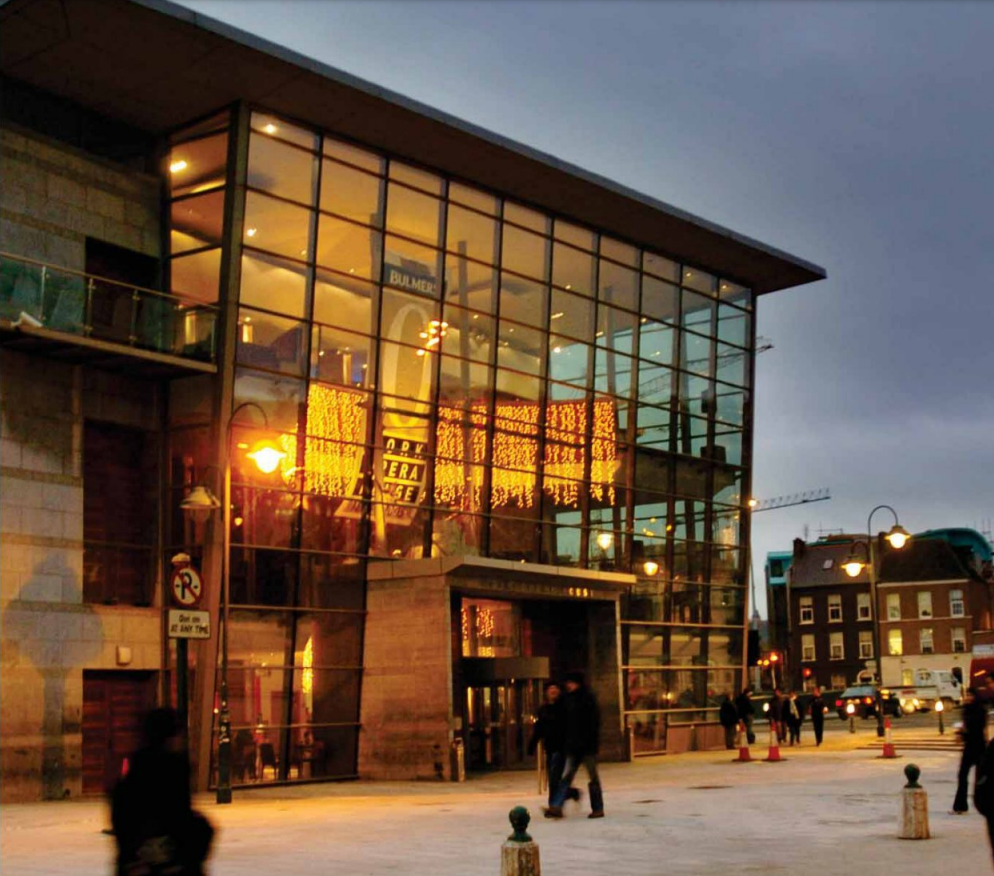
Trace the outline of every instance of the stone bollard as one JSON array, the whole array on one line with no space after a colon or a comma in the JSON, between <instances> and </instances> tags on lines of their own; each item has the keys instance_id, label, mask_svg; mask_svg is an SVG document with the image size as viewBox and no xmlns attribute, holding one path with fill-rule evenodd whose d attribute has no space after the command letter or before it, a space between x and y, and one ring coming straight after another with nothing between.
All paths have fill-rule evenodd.
<instances>
[{"instance_id":1,"label":"stone bollard","mask_svg":"<svg viewBox=\"0 0 994 876\"><path fill-rule=\"evenodd\" d=\"M899 837L903 839L929 839L927 791L917 783L921 772L915 764L909 764L903 769L908 782L902 790Z\"/></svg>"},{"instance_id":2,"label":"stone bollard","mask_svg":"<svg viewBox=\"0 0 994 876\"><path fill-rule=\"evenodd\" d=\"M529 811L524 806L516 806L509 812L509 819L514 831L503 844L501 850L501 876L541 876L541 872L538 846L526 832L530 819Z\"/></svg>"}]
</instances>

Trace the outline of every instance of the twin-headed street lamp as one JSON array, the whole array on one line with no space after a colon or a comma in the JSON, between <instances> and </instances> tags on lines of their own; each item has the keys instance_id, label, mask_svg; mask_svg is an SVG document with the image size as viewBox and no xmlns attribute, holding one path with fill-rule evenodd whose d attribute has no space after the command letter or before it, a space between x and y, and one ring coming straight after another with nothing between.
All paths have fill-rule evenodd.
<instances>
[{"instance_id":1,"label":"twin-headed street lamp","mask_svg":"<svg viewBox=\"0 0 994 876\"><path fill-rule=\"evenodd\" d=\"M205 519L220 506L222 513L223 542L221 560L220 629L220 704L218 720L218 777L216 793L216 803L231 803L232 797L230 715L228 697L228 662L230 579L229 557L231 546L231 443L232 428L236 417L246 407L254 407L262 414L265 432L269 433L269 422L265 410L255 402L243 402L232 410L225 431L225 459L222 496L220 500L206 485L196 485L181 503L181 509L196 518ZM245 455L265 474L272 474L287 455L271 438L264 437L253 444Z\"/></svg>"},{"instance_id":2,"label":"twin-headed street lamp","mask_svg":"<svg viewBox=\"0 0 994 876\"><path fill-rule=\"evenodd\" d=\"M872 518L875 512L882 509L888 509L894 516L894 525L884 537L893 548L898 550L905 547L912 536L900 525L896 511L890 505L877 505L869 514L867 524L867 537L865 542L854 540L852 551L842 567L846 574L855 579L864 569L868 572L872 607L871 612L875 640L874 653L876 660L878 682L882 682L882 645L880 641L880 624L877 592L878 576L878 564L874 555L874 546L875 540L872 535ZM884 723L882 701L878 691L876 701L877 737L884 737ZM866 553L865 561L858 556L856 548L862 546Z\"/></svg>"}]
</instances>

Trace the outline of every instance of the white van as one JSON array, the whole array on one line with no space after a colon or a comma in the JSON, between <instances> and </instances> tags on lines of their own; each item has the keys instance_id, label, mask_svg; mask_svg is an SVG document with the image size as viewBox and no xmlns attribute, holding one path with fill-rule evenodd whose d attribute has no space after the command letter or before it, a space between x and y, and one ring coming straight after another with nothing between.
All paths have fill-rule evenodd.
<instances>
[{"instance_id":1,"label":"white van","mask_svg":"<svg viewBox=\"0 0 994 876\"><path fill-rule=\"evenodd\" d=\"M939 670L919 669L914 671L914 684L895 687L894 691L899 698L904 712L909 713L919 710L932 709L937 701L941 700L946 703L961 704L963 697L963 688L958 679L949 670Z\"/></svg>"}]
</instances>

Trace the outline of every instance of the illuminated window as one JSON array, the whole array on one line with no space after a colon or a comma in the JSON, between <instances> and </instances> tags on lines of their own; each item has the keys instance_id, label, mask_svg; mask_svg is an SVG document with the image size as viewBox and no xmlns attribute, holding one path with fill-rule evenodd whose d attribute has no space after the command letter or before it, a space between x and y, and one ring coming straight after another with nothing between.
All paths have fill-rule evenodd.
<instances>
[{"instance_id":1,"label":"illuminated window","mask_svg":"<svg viewBox=\"0 0 994 876\"><path fill-rule=\"evenodd\" d=\"M887 594L886 600L888 620L901 620L901 615L900 594L896 593Z\"/></svg>"},{"instance_id":2,"label":"illuminated window","mask_svg":"<svg viewBox=\"0 0 994 876\"><path fill-rule=\"evenodd\" d=\"M921 628L919 633L921 653L924 654L930 654L934 653L933 636L933 628Z\"/></svg>"},{"instance_id":3,"label":"illuminated window","mask_svg":"<svg viewBox=\"0 0 994 876\"><path fill-rule=\"evenodd\" d=\"M966 632L964 627L954 627L951 631L952 651L956 653L964 653L966 650Z\"/></svg>"},{"instance_id":4,"label":"illuminated window","mask_svg":"<svg viewBox=\"0 0 994 876\"><path fill-rule=\"evenodd\" d=\"M866 593L859 593L857 596L857 612L858 620L872 620L870 594Z\"/></svg>"},{"instance_id":5,"label":"illuminated window","mask_svg":"<svg viewBox=\"0 0 994 876\"><path fill-rule=\"evenodd\" d=\"M829 656L831 660L840 660L844 659L844 641L842 632L832 632L830 635L829 650Z\"/></svg>"},{"instance_id":6,"label":"illuminated window","mask_svg":"<svg viewBox=\"0 0 994 876\"><path fill-rule=\"evenodd\" d=\"M965 616L965 609L963 595L963 591L959 589L950 590L949 596L950 606L950 615L953 617L961 617Z\"/></svg>"},{"instance_id":7,"label":"illuminated window","mask_svg":"<svg viewBox=\"0 0 994 876\"><path fill-rule=\"evenodd\" d=\"M930 591L920 591L917 593L918 615L919 618L930 618L933 616L932 609L932 595Z\"/></svg>"},{"instance_id":8,"label":"illuminated window","mask_svg":"<svg viewBox=\"0 0 994 876\"><path fill-rule=\"evenodd\" d=\"M815 638L813 634L806 634L801 636L802 658L802 662L811 662L815 661Z\"/></svg>"},{"instance_id":9,"label":"illuminated window","mask_svg":"<svg viewBox=\"0 0 994 876\"><path fill-rule=\"evenodd\" d=\"M812 597L800 597L800 624L814 624L813 598Z\"/></svg>"},{"instance_id":10,"label":"illuminated window","mask_svg":"<svg viewBox=\"0 0 994 876\"><path fill-rule=\"evenodd\" d=\"M903 654L903 638L901 629L893 629L888 631L888 652L890 656L899 656Z\"/></svg>"},{"instance_id":11,"label":"illuminated window","mask_svg":"<svg viewBox=\"0 0 994 876\"><path fill-rule=\"evenodd\" d=\"M859 631L859 655L861 659L869 659L873 657L873 639L871 631Z\"/></svg>"},{"instance_id":12,"label":"illuminated window","mask_svg":"<svg viewBox=\"0 0 994 876\"><path fill-rule=\"evenodd\" d=\"M842 622L843 618L842 613L842 602L840 594L832 594L828 596L828 618L829 622Z\"/></svg>"}]
</instances>

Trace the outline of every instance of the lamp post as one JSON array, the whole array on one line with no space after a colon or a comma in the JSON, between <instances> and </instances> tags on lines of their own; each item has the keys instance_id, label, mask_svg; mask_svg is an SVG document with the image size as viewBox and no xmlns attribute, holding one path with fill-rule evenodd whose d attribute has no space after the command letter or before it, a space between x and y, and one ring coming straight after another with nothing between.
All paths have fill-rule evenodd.
<instances>
[{"instance_id":1,"label":"lamp post","mask_svg":"<svg viewBox=\"0 0 994 876\"><path fill-rule=\"evenodd\" d=\"M877 670L877 684L882 683L882 646L880 642L880 615L877 595L878 571L874 548L875 540L872 535L872 517L878 510L888 509L894 517L894 524L888 533L884 536L894 549L902 549L908 542L911 536L899 523L897 512L890 505L878 505L871 510L867 523L867 538L865 542L854 541L852 552L843 565L844 571L851 577L857 577L864 568L868 573L871 602L871 615L874 639L874 653ZM877 728L877 736L883 738L885 731L882 704L878 701L876 710ZM865 549L867 556L865 563L860 560L855 549L861 543Z\"/></svg>"},{"instance_id":2,"label":"lamp post","mask_svg":"<svg viewBox=\"0 0 994 876\"><path fill-rule=\"evenodd\" d=\"M938 718L938 731L940 735L944 734L944 702L940 699L935 702L935 708Z\"/></svg>"},{"instance_id":3,"label":"lamp post","mask_svg":"<svg viewBox=\"0 0 994 876\"><path fill-rule=\"evenodd\" d=\"M220 679L218 727L218 776L215 802L222 804L232 802L230 717L228 691L228 661L230 588L231 508L231 445L232 427L238 414L245 408L253 407L262 414L265 432L269 431L268 417L264 409L255 402L247 401L236 406L228 419L225 431L225 459L222 496L220 501L203 485L196 486L180 505L184 511L208 514L219 506L222 512L223 541L221 558L220 629L220 650L219 671ZM287 454L267 437L255 442L246 454L263 473L273 473Z\"/></svg>"}]
</instances>

